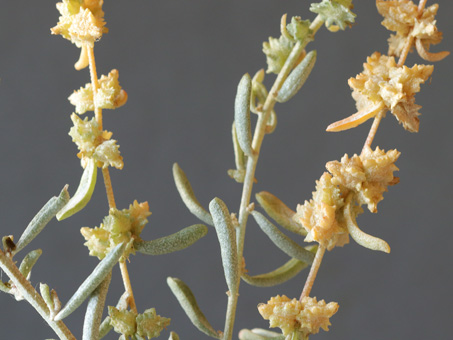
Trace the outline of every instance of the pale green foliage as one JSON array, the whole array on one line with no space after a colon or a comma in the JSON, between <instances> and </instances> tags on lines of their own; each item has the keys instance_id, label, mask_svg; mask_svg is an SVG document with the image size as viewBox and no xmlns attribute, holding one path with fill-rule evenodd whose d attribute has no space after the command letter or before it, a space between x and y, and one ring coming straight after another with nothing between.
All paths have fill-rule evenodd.
<instances>
[{"instance_id":1,"label":"pale green foliage","mask_svg":"<svg viewBox=\"0 0 453 340\"><path fill-rule=\"evenodd\" d=\"M124 165L122 156L120 154L119 149L119 145L116 144L117 140L108 140L99 145L95 150L93 157L97 160L103 163L103 168L109 167L109 165L118 169L122 169Z\"/></svg>"},{"instance_id":2,"label":"pale green foliage","mask_svg":"<svg viewBox=\"0 0 453 340\"><path fill-rule=\"evenodd\" d=\"M119 310L112 306L108 306L108 311L110 318L110 322L113 327L115 332L128 336L133 336L136 332L136 318L137 314L132 311L126 310Z\"/></svg>"},{"instance_id":3,"label":"pale green foliage","mask_svg":"<svg viewBox=\"0 0 453 340\"><path fill-rule=\"evenodd\" d=\"M352 0L324 0L320 3L316 3L311 5L310 10L311 11L320 15L322 20L325 21L326 27L330 29L334 24L336 27L331 29L335 30L338 28L342 30L346 29L346 27L353 23L356 16L350 9Z\"/></svg>"}]
</instances>

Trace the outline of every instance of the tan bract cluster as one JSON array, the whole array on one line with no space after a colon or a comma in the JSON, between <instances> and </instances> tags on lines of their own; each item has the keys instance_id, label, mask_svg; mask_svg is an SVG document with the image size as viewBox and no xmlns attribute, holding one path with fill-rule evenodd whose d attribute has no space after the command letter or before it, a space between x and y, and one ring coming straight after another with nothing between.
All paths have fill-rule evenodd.
<instances>
[{"instance_id":1,"label":"tan bract cluster","mask_svg":"<svg viewBox=\"0 0 453 340\"><path fill-rule=\"evenodd\" d=\"M85 45L92 47L94 46L94 42L100 39L103 33L107 33L108 30L105 26L104 17L104 13L102 10L103 0L62 0L64 1L56 4L57 8L61 15L57 26L51 28L52 34L58 34L69 40L79 48Z\"/></svg>"},{"instance_id":2,"label":"tan bract cluster","mask_svg":"<svg viewBox=\"0 0 453 340\"><path fill-rule=\"evenodd\" d=\"M332 176L325 172L316 183L316 190L313 194L313 198L309 201L305 201L304 205L297 205L297 213L295 217L296 221L298 220L307 231L306 242L310 242L315 241L330 250L336 246L342 246L349 242L349 238L347 229L342 220L341 213L345 202L341 196L340 189L332 183Z\"/></svg>"},{"instance_id":3,"label":"tan bract cluster","mask_svg":"<svg viewBox=\"0 0 453 340\"><path fill-rule=\"evenodd\" d=\"M81 160L83 168L85 167L87 158L93 158L102 164L100 166L104 168L109 165L122 170L124 163L119 151L119 147L116 143L116 140L111 140L112 132L104 131L99 130L99 126L94 117L89 121L87 117L83 120L73 113L71 116L74 126L70 129L69 134L72 138L73 142L77 145L79 150L78 156Z\"/></svg>"},{"instance_id":4,"label":"tan bract cluster","mask_svg":"<svg viewBox=\"0 0 453 340\"><path fill-rule=\"evenodd\" d=\"M400 56L402 50L409 35L417 39L419 39L426 49L429 50L430 45L440 43L442 39L442 33L437 30L435 16L438 10L438 4L434 4L424 10L420 17L418 14L418 6L411 1L407 0L385 1L381 0L377 0L376 3L378 11L384 18L382 23L388 30L396 32L395 36L392 34L389 39L389 55Z\"/></svg>"},{"instance_id":5,"label":"tan bract cluster","mask_svg":"<svg viewBox=\"0 0 453 340\"><path fill-rule=\"evenodd\" d=\"M125 104L127 100L127 94L121 87L118 80L119 74L115 68L107 76L103 75L101 77L98 81L99 87L95 95L93 92L92 84L88 83L82 88L76 91L68 98L71 104L76 107L76 113L83 114L88 111L94 111L96 107L102 109L115 109Z\"/></svg>"},{"instance_id":6,"label":"tan bract cluster","mask_svg":"<svg viewBox=\"0 0 453 340\"><path fill-rule=\"evenodd\" d=\"M398 67L393 57L389 57L376 52L373 55L367 58L367 63L364 63L364 71L354 78L350 78L348 82L353 91L352 95L355 100L358 111L374 105L381 104L386 110L390 110L407 131L418 132L419 128L419 110L421 106L415 104L415 93L420 92L420 84L425 82L431 75L434 67L430 65L415 65L411 68L404 66Z\"/></svg>"},{"instance_id":7,"label":"tan bract cluster","mask_svg":"<svg viewBox=\"0 0 453 340\"><path fill-rule=\"evenodd\" d=\"M100 259L104 258L114 247L121 243L125 242L128 246L124 253L123 258L127 258L131 253L135 253L132 242L140 240L140 235L144 227L148 222L147 217L151 215L149 211L149 206L147 202L139 203L135 201L127 209L119 210L115 208L111 208L108 216L106 216L100 226L93 228L85 227L81 228L81 232L87 242L85 244L90 251L89 255L96 256Z\"/></svg>"},{"instance_id":8,"label":"tan bract cluster","mask_svg":"<svg viewBox=\"0 0 453 340\"><path fill-rule=\"evenodd\" d=\"M353 194L353 200L360 205L366 204L371 212L377 213L377 205L383 198L383 193L386 192L389 185L397 184L399 181L399 177L394 177L393 172L399 170L394 164L400 155L400 152L393 150L386 152L377 147L373 152L368 146L360 156L355 155L350 159L346 153L341 160L341 162L333 161L327 163L326 167L333 176L332 181L333 185L338 185L343 196L347 196L351 191Z\"/></svg>"},{"instance_id":9,"label":"tan bract cluster","mask_svg":"<svg viewBox=\"0 0 453 340\"><path fill-rule=\"evenodd\" d=\"M155 308L146 309L144 313L140 314L127 310L120 310L109 305L108 310L110 318L110 323L113 327L115 331L125 337L131 337L141 339L150 339L158 337L163 329L169 326L171 319L163 317L156 314Z\"/></svg>"},{"instance_id":10,"label":"tan bract cluster","mask_svg":"<svg viewBox=\"0 0 453 340\"><path fill-rule=\"evenodd\" d=\"M285 336L297 330L302 332L304 335L315 334L319 332L320 328L326 331L331 324L329 320L337 311L340 306L335 302L331 302L327 304L324 300L318 302L315 297L304 297L301 302L295 298L291 300L286 295L273 297L266 304L259 304L258 309L263 318L270 321L270 327L279 327Z\"/></svg>"}]
</instances>

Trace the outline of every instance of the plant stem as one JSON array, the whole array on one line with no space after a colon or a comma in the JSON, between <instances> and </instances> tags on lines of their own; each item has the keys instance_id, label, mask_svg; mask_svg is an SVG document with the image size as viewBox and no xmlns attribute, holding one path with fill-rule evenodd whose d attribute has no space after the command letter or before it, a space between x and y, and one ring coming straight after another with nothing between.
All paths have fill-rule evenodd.
<instances>
[{"instance_id":1,"label":"plant stem","mask_svg":"<svg viewBox=\"0 0 453 340\"><path fill-rule=\"evenodd\" d=\"M126 291L128 295L128 302L131 309L133 311L137 314L137 309L131 284L128 272L126 261L120 261L119 263L123 280L123 283Z\"/></svg>"},{"instance_id":2,"label":"plant stem","mask_svg":"<svg viewBox=\"0 0 453 340\"><path fill-rule=\"evenodd\" d=\"M367 147L371 147L371 145L377 132L379 125L385 113L385 109L383 110L381 110L375 117L372 125L362 150L362 154Z\"/></svg>"},{"instance_id":3,"label":"plant stem","mask_svg":"<svg viewBox=\"0 0 453 340\"><path fill-rule=\"evenodd\" d=\"M249 213L247 209L250 202L251 195L254 182L256 168L262 143L264 138L266 126L271 112L276 102L276 98L281 87L296 63L303 51L309 41L308 39L302 42L298 41L294 46L289 56L277 77L267 97L260 115L257 122L252 143L253 155L248 158L239 211L239 226L236 233L239 268L242 268L242 263L244 247L246 226ZM223 340L231 340L233 332L238 296L238 292L230 292L228 300L226 319ZM318 15L312 23L310 27L314 35L324 23ZM238 282L237 287L239 288L241 275L238 275Z\"/></svg>"},{"instance_id":4,"label":"plant stem","mask_svg":"<svg viewBox=\"0 0 453 340\"><path fill-rule=\"evenodd\" d=\"M131 309L135 312L137 312L137 310L133 292L127 268L126 261L120 261L119 263L124 286L126 291L128 295L128 302ZM94 54L94 50L92 47L88 47L89 64L91 80L93 91L93 95L95 96L99 88L98 79L96 71L96 66ZM102 168L102 172L108 201L109 205L109 208L116 208L116 205L112 185L110 176L108 168ZM95 109L95 116L98 123L100 129L102 130L102 109L98 108L93 98Z\"/></svg>"},{"instance_id":5,"label":"plant stem","mask_svg":"<svg viewBox=\"0 0 453 340\"><path fill-rule=\"evenodd\" d=\"M326 248L324 246L320 245L319 246L312 264L310 270L310 272L305 283L302 293L299 300L300 300L301 302L304 297L308 297L310 293L318 272L320 266L322 262L323 256L325 252Z\"/></svg>"},{"instance_id":6,"label":"plant stem","mask_svg":"<svg viewBox=\"0 0 453 340\"><path fill-rule=\"evenodd\" d=\"M13 261L0 250L0 267L5 272L22 295L35 309L62 340L75 340L74 336L62 321L53 321L50 317L50 312L45 302L39 293L35 290L31 284L21 273Z\"/></svg>"}]
</instances>

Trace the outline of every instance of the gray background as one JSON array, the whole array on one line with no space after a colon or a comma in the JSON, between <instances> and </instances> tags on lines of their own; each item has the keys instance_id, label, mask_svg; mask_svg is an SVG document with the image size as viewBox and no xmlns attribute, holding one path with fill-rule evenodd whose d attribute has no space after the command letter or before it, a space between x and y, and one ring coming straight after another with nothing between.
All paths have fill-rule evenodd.
<instances>
[{"instance_id":1,"label":"gray background","mask_svg":"<svg viewBox=\"0 0 453 340\"><path fill-rule=\"evenodd\" d=\"M284 14L313 18L307 1L136 0L132 1L106 1L104 8L110 33L97 43L95 50L99 73L106 74L114 67L120 71L120 82L130 96L127 105L117 110L104 112L104 127L114 132L125 160L125 169L111 171L118 208L124 208L135 199L148 201L153 214L143 234L144 239L157 238L198 222L184 207L173 184L171 166L176 160L186 172L201 202L206 205L215 196L222 198L233 212L238 210L241 187L225 174L234 164L230 135L233 102L238 81L245 72L253 73L266 64L260 48L269 35L278 36L280 15ZM370 251L354 243L327 253L313 290L313 296L340 303L340 310L331 320L333 325L329 333L321 332L315 339L451 339L452 259L451 190L452 56L436 64L431 84L424 84L416 102L423 106L420 133L412 135L401 128L391 114L383 121L374 144L386 149L397 147L403 154L397 162L401 184L391 188L379 206L379 214L364 213L358 221L363 230L387 240L393 249L390 255ZM0 140L1 152L0 210L2 235L14 234L17 239L28 222L46 201L68 183L73 194L81 174L76 148L67 134L73 108L65 98L89 80L88 70L77 72L72 68L79 51L62 37L51 36L49 30L59 20L54 1L3 1L0 13ZM258 166L256 191L269 190L293 207L309 198L326 162L359 152L369 130L370 122L350 131L336 134L323 132L328 124L356 111L346 79L362 71L364 59L376 50L385 53L389 32L382 26L373 1L356 1L357 24L351 29L333 34L323 28L308 49L318 49L318 63L303 91L289 103L277 107L279 123L275 133L265 138ZM139 311L155 306L160 315L172 317L171 330L177 331L183 339L207 339L192 326L164 282L167 276L179 277L191 286L202 308L216 329L223 328L226 297L218 243L214 229L194 246L182 252L160 257L133 256L129 267ZM32 275L32 283L47 282L65 302L99 261L89 256L78 229L83 226L98 226L107 211L107 202L100 177L93 199L84 211L61 223L52 221L31 247L43 249L43 254ZM55 336L27 302L16 303L10 296L2 295L1 339L42 339ZM256 305L279 293L298 298L306 275L306 270L288 283L274 288L255 288L241 284L236 329L268 326L257 312ZM247 232L245 256L251 275L272 270L287 260L250 219ZM453 49L453 2L440 0L439 26L446 38L434 51ZM80 339L84 307L66 319L69 327ZM122 292L120 272L116 268L108 301L112 306ZM423 61L412 55L407 65ZM268 85L275 78L267 75Z\"/></svg>"}]
</instances>

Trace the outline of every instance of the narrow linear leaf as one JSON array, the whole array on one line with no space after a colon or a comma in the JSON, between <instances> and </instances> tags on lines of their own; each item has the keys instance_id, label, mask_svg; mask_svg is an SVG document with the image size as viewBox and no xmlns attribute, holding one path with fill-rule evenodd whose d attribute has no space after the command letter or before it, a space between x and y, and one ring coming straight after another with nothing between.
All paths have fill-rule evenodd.
<instances>
[{"instance_id":1,"label":"narrow linear leaf","mask_svg":"<svg viewBox=\"0 0 453 340\"><path fill-rule=\"evenodd\" d=\"M188 247L206 235L209 229L204 225L200 224L196 224L185 228L173 234L157 239L150 241L135 242L134 245L135 250L141 253L149 255L160 255L182 250Z\"/></svg>"},{"instance_id":2,"label":"narrow linear leaf","mask_svg":"<svg viewBox=\"0 0 453 340\"><path fill-rule=\"evenodd\" d=\"M269 119L265 128L265 132L266 134L270 134L274 132L276 128L277 124L277 116L274 110L272 110L269 116Z\"/></svg>"},{"instance_id":3,"label":"narrow linear leaf","mask_svg":"<svg viewBox=\"0 0 453 340\"><path fill-rule=\"evenodd\" d=\"M99 340L106 336L113 328L113 327L110 323L111 319L110 316L107 316L100 325L99 330L98 338Z\"/></svg>"},{"instance_id":4,"label":"narrow linear leaf","mask_svg":"<svg viewBox=\"0 0 453 340\"><path fill-rule=\"evenodd\" d=\"M277 102L283 103L291 99L301 88L304 84L311 72L315 64L317 55L317 51L310 51L305 57L293 70L289 75L283 84L276 98Z\"/></svg>"},{"instance_id":5,"label":"narrow linear leaf","mask_svg":"<svg viewBox=\"0 0 453 340\"><path fill-rule=\"evenodd\" d=\"M390 253L390 247L387 242L379 238L370 235L360 230L352 214L351 210L351 203L348 203L345 208L345 218L348 231L352 238L360 245L368 249L381 251L386 253Z\"/></svg>"},{"instance_id":6,"label":"narrow linear leaf","mask_svg":"<svg viewBox=\"0 0 453 340\"><path fill-rule=\"evenodd\" d=\"M180 338L176 332L172 331L170 334L170 335L168 340L179 340Z\"/></svg>"},{"instance_id":7,"label":"narrow linear leaf","mask_svg":"<svg viewBox=\"0 0 453 340\"><path fill-rule=\"evenodd\" d=\"M177 278L167 277L167 283L183 309L195 327L196 327L202 332L216 339L220 339L219 335L211 325L202 312L199 307L195 298L195 297L189 287L181 280Z\"/></svg>"},{"instance_id":8,"label":"narrow linear leaf","mask_svg":"<svg viewBox=\"0 0 453 340\"><path fill-rule=\"evenodd\" d=\"M27 254L23 260L20 265L19 270L22 274L24 277L28 278L29 275L33 267L34 266L41 255L42 254L42 250L41 249L37 249L32 251Z\"/></svg>"},{"instance_id":9,"label":"narrow linear leaf","mask_svg":"<svg viewBox=\"0 0 453 340\"><path fill-rule=\"evenodd\" d=\"M314 258L314 254L299 245L284 234L274 225L265 217L260 213L256 211L253 211L252 214L258 224L261 228L272 241L278 247L284 252L291 257L297 259L306 263L311 264Z\"/></svg>"},{"instance_id":10,"label":"narrow linear leaf","mask_svg":"<svg viewBox=\"0 0 453 340\"><path fill-rule=\"evenodd\" d=\"M236 169L239 170L243 170L245 169L246 157L239 144L235 124L233 121L232 128L232 136L234 151L235 157L235 161Z\"/></svg>"},{"instance_id":11,"label":"narrow linear leaf","mask_svg":"<svg viewBox=\"0 0 453 340\"><path fill-rule=\"evenodd\" d=\"M258 202L270 217L276 221L280 225L287 230L300 235L306 236L306 232L304 228L293 219L296 214L296 212L291 209L277 197L270 193L265 191L263 191L255 195Z\"/></svg>"},{"instance_id":12,"label":"narrow linear leaf","mask_svg":"<svg viewBox=\"0 0 453 340\"><path fill-rule=\"evenodd\" d=\"M173 168L173 174L176 186L179 193L184 203L191 213L207 224L213 226L212 218L208 211L200 204L195 195L191 186L191 185L184 172L177 163L174 163Z\"/></svg>"},{"instance_id":13,"label":"narrow linear leaf","mask_svg":"<svg viewBox=\"0 0 453 340\"><path fill-rule=\"evenodd\" d=\"M255 334L263 336L268 339L280 340L284 340L285 338L285 336L283 334L267 330L265 329L255 328L251 330Z\"/></svg>"},{"instance_id":14,"label":"narrow linear leaf","mask_svg":"<svg viewBox=\"0 0 453 340\"><path fill-rule=\"evenodd\" d=\"M50 313L54 310L54 306L53 299L52 299L49 287L47 284L40 283L39 290L40 288L40 293L48 308Z\"/></svg>"},{"instance_id":15,"label":"narrow linear leaf","mask_svg":"<svg viewBox=\"0 0 453 340\"><path fill-rule=\"evenodd\" d=\"M267 338L260 335L256 334L251 331L247 329L242 329L239 333L239 339L242 340L267 340Z\"/></svg>"},{"instance_id":16,"label":"narrow linear leaf","mask_svg":"<svg viewBox=\"0 0 453 340\"><path fill-rule=\"evenodd\" d=\"M278 268L273 271L263 274L253 276L243 273L241 276L244 281L253 286L260 287L269 287L273 286L278 285L287 281L294 277L302 270L308 266L308 264L302 261L295 259L291 259ZM309 246L316 250L309 249L314 253L316 253L317 246Z\"/></svg>"},{"instance_id":17,"label":"narrow linear leaf","mask_svg":"<svg viewBox=\"0 0 453 340\"><path fill-rule=\"evenodd\" d=\"M228 209L223 201L218 198L214 198L209 204L209 208L213 219L220 245L221 251L222 263L224 268L224 272L226 280L230 293L236 294L238 290L238 279L239 271L237 255L236 236L234 227Z\"/></svg>"},{"instance_id":18,"label":"narrow linear leaf","mask_svg":"<svg viewBox=\"0 0 453 340\"><path fill-rule=\"evenodd\" d=\"M105 302L111 279L112 275L111 270L106 277L96 289L94 290L89 299L85 316L83 327L83 335L82 340L99 340L99 330L101 323L102 319L102 315L104 308Z\"/></svg>"},{"instance_id":19,"label":"narrow linear leaf","mask_svg":"<svg viewBox=\"0 0 453 340\"><path fill-rule=\"evenodd\" d=\"M121 243L112 250L107 255L96 267L93 271L82 284L70 299L62 310L55 316L55 320L61 320L68 316L82 304L84 300L90 296L90 295L109 274L113 267L118 261L122 255L126 245L125 243Z\"/></svg>"},{"instance_id":20,"label":"narrow linear leaf","mask_svg":"<svg viewBox=\"0 0 453 340\"><path fill-rule=\"evenodd\" d=\"M97 167L96 162L93 158L89 158L88 163L83 173L78 187L75 194L63 208L58 213L56 217L60 221L65 219L73 215L83 209L87 204L90 200L95 187L97 176Z\"/></svg>"},{"instance_id":21,"label":"narrow linear leaf","mask_svg":"<svg viewBox=\"0 0 453 340\"><path fill-rule=\"evenodd\" d=\"M66 185L61 192L58 197L52 197L41 209L32 220L24 231L16 245L16 250L15 248L14 254L16 254L32 241L44 228L48 224L52 218L56 216L59 211L67 204L70 198Z\"/></svg>"},{"instance_id":22,"label":"narrow linear leaf","mask_svg":"<svg viewBox=\"0 0 453 340\"><path fill-rule=\"evenodd\" d=\"M245 74L239 83L235 100L234 118L236 129L238 141L240 146L243 151L247 156L253 156L252 143L251 125L250 118L250 110L251 88L252 85L250 76L249 74Z\"/></svg>"}]
</instances>

